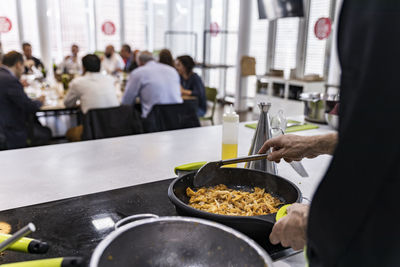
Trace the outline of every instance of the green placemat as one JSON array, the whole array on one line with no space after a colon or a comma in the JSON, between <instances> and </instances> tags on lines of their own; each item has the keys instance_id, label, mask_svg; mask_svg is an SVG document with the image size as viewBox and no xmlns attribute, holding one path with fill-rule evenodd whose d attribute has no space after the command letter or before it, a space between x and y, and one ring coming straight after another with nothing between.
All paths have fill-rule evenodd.
<instances>
[{"instance_id":1,"label":"green placemat","mask_svg":"<svg viewBox=\"0 0 400 267\"><path fill-rule=\"evenodd\" d=\"M303 125L299 125L288 127L285 132L285 133L289 133L293 132L306 130L315 129L319 128L319 126L312 124L306 123ZM256 129L257 125L257 123L252 123L250 124L245 124L245 126L252 129ZM286 122L291 123L297 123L298 121L289 120Z\"/></svg>"}]
</instances>

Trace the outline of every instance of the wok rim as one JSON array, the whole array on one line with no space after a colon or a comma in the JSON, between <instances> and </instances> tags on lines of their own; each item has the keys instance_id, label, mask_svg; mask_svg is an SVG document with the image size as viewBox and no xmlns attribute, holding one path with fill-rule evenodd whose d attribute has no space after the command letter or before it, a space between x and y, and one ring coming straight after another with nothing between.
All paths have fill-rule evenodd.
<instances>
[{"instance_id":1,"label":"wok rim","mask_svg":"<svg viewBox=\"0 0 400 267\"><path fill-rule=\"evenodd\" d=\"M187 204L182 201L175 195L174 188L175 184L180 180L194 173L190 172L180 177L178 177L172 181L168 188L168 196L171 202L177 207L182 209L182 208L190 210L192 214L196 214L205 218L209 218L210 216L216 219L227 220L236 220L251 219L264 220L269 217L273 217L273 222L270 223L275 223L275 218L276 212L264 215L248 216L243 216L225 215L217 214L196 209ZM303 199L301 190L292 182L289 180L280 176L268 173L263 171L251 169L243 168L223 168L226 169L242 169L254 172L271 175L284 180L290 184L298 193L298 197L294 203L301 203L302 199ZM291 203L285 203L288 204L293 204Z\"/></svg>"},{"instance_id":2,"label":"wok rim","mask_svg":"<svg viewBox=\"0 0 400 267\"><path fill-rule=\"evenodd\" d=\"M104 253L108 246L117 238L124 233L131 229L141 225L154 223L159 222L185 222L196 223L213 227L223 231L231 234L240 239L249 245L263 260L266 265L272 267L273 263L272 259L266 251L258 244L254 240L242 233L230 227L223 224L205 219L182 216L163 216L165 217L143 219L126 224L115 230L106 236L96 247L92 255L90 260L89 267L98 267L100 262L101 257Z\"/></svg>"}]
</instances>

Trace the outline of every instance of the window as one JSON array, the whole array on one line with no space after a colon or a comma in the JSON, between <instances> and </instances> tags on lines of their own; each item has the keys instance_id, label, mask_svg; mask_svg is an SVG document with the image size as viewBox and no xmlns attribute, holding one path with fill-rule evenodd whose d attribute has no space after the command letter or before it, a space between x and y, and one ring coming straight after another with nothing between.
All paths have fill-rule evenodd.
<instances>
[{"instance_id":1,"label":"window","mask_svg":"<svg viewBox=\"0 0 400 267\"><path fill-rule=\"evenodd\" d=\"M87 23L87 15L85 5L85 1L79 0L60 0L60 8L63 12L60 12L61 26L62 50L63 56L70 54L72 44L76 44L79 46L81 54L86 54L89 50L89 37Z\"/></svg>"},{"instance_id":2,"label":"window","mask_svg":"<svg viewBox=\"0 0 400 267\"><path fill-rule=\"evenodd\" d=\"M153 39L154 43L154 49L157 50L163 49L166 45L164 42L164 36L165 32L168 28L168 20L167 22L168 16L168 9L167 4L168 4L167 0L153 0L153 8L154 16L153 14L154 23L153 21L154 33Z\"/></svg>"},{"instance_id":3,"label":"window","mask_svg":"<svg viewBox=\"0 0 400 267\"><path fill-rule=\"evenodd\" d=\"M266 72L267 52L268 30L268 20L262 20L258 19L258 13L257 6L253 5L252 13L252 18L250 48L250 55L256 58L256 73L259 75L264 75Z\"/></svg>"},{"instance_id":4,"label":"window","mask_svg":"<svg viewBox=\"0 0 400 267\"><path fill-rule=\"evenodd\" d=\"M236 63L237 65L238 41L238 35L237 33L239 29L239 22L240 0L228 0L228 6L229 4L228 12L227 17L228 15L228 22L227 29L231 32L236 32L227 36L227 42L222 49L226 49L227 59L225 64L230 65L236 66L235 67L227 69L226 74L226 88L225 90L227 95L235 95L236 87L236 74L237 68ZM252 6L255 7L254 3Z\"/></svg>"},{"instance_id":5,"label":"window","mask_svg":"<svg viewBox=\"0 0 400 267\"><path fill-rule=\"evenodd\" d=\"M41 56L39 37L38 30L38 26L36 8L36 1L28 0L20 0L21 4L21 11L23 26L23 42L29 42L32 46L33 55L40 58Z\"/></svg>"},{"instance_id":6,"label":"window","mask_svg":"<svg viewBox=\"0 0 400 267\"><path fill-rule=\"evenodd\" d=\"M120 48L120 12L119 0L95 0L95 11L96 23L97 45L97 50L104 51L107 45L113 45L117 52ZM111 21L115 26L116 30L113 35L107 35L103 33L102 28L103 23L107 21ZM125 1L125 4L127 4L131 1ZM133 16L130 13L129 16Z\"/></svg>"},{"instance_id":7,"label":"window","mask_svg":"<svg viewBox=\"0 0 400 267\"><path fill-rule=\"evenodd\" d=\"M253 4L252 13L251 31L250 42L250 56L255 57L256 61L256 75L263 75L266 73L267 53L268 29L269 25L268 20L260 20L258 14L258 9L256 4ZM257 80L255 76L248 76L248 97L254 97L256 90L256 84Z\"/></svg>"},{"instance_id":8,"label":"window","mask_svg":"<svg viewBox=\"0 0 400 267\"><path fill-rule=\"evenodd\" d=\"M314 26L317 20L322 17L329 17L330 9L330 1L322 0L312 0L311 2L309 23L308 32L308 38L306 51L305 74L318 74L322 77L324 74L325 54L326 46L326 39L322 40L316 39L314 32Z\"/></svg>"},{"instance_id":9,"label":"window","mask_svg":"<svg viewBox=\"0 0 400 267\"><path fill-rule=\"evenodd\" d=\"M148 5L148 1L140 0L125 0L124 17L125 23L124 28L125 26L125 42L130 45L132 49L141 49L139 50L147 49L146 32L146 28L147 24L146 17L147 13L146 2ZM116 49L120 49L117 46Z\"/></svg>"},{"instance_id":10,"label":"window","mask_svg":"<svg viewBox=\"0 0 400 267\"><path fill-rule=\"evenodd\" d=\"M4 53L6 53L12 50L16 50L21 51L19 38L18 25L16 7L16 1L14 0L0 0L0 16L4 16L11 20L12 26L11 30L7 33L0 34L1 36L0 40L1 40Z\"/></svg>"},{"instance_id":11,"label":"window","mask_svg":"<svg viewBox=\"0 0 400 267\"><path fill-rule=\"evenodd\" d=\"M168 43L174 55L178 56L186 54L191 55L193 58L195 54L195 39L193 35L187 34L193 30L193 26L192 21L193 21L192 12L193 11L192 6L193 0L175 0L170 2L173 4L172 9L172 13L170 18L171 30L175 31L182 32L182 34L171 34L167 36Z\"/></svg>"},{"instance_id":12,"label":"window","mask_svg":"<svg viewBox=\"0 0 400 267\"><path fill-rule=\"evenodd\" d=\"M277 28L275 49L275 53L274 68L283 70L287 69L291 69L296 67L296 60L297 44L298 36L299 18L283 18L277 20Z\"/></svg>"}]
</instances>

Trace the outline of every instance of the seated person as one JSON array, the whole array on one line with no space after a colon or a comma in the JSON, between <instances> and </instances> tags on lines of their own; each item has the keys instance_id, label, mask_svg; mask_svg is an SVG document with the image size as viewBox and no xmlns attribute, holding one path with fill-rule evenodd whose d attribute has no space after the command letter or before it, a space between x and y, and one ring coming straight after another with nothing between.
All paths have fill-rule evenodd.
<instances>
[{"instance_id":1,"label":"seated person","mask_svg":"<svg viewBox=\"0 0 400 267\"><path fill-rule=\"evenodd\" d=\"M176 68L180 76L181 85L182 87L181 92L183 96L193 96L197 97L198 101L198 116L200 117L204 116L207 110L207 101L205 92L205 88L201 78L193 71L195 64L193 58L187 55L177 57L176 64Z\"/></svg>"},{"instance_id":2,"label":"seated person","mask_svg":"<svg viewBox=\"0 0 400 267\"><path fill-rule=\"evenodd\" d=\"M101 63L99 57L93 54L89 54L82 58L83 72L83 76L73 79L69 85L69 89L64 101L65 107L73 107L77 105L77 101L80 100L80 105L81 109L84 114L90 109L115 107L119 105L114 84L114 80L112 77L100 73L100 69ZM80 141L83 130L82 125L69 129L67 133L67 139L71 141Z\"/></svg>"},{"instance_id":3,"label":"seated person","mask_svg":"<svg viewBox=\"0 0 400 267\"><path fill-rule=\"evenodd\" d=\"M152 54L146 50L140 53L138 59L139 67L130 74L122 100L122 104L127 105L134 105L136 97L140 98L142 112L141 117L145 119L155 104L174 104L183 103L180 91L179 75L173 67L163 64L154 61Z\"/></svg>"},{"instance_id":4,"label":"seated person","mask_svg":"<svg viewBox=\"0 0 400 267\"><path fill-rule=\"evenodd\" d=\"M115 49L112 45L108 45L106 48L104 56L102 59L101 64L101 70L113 75L123 70L125 66L124 62L120 55L117 53L115 53Z\"/></svg>"},{"instance_id":5,"label":"seated person","mask_svg":"<svg viewBox=\"0 0 400 267\"><path fill-rule=\"evenodd\" d=\"M66 56L62 63L58 66L57 73L59 74L63 73L70 74L81 74L82 72L82 67L81 60L78 55L79 51L79 49L78 45L74 44L71 47L71 55Z\"/></svg>"},{"instance_id":6,"label":"seated person","mask_svg":"<svg viewBox=\"0 0 400 267\"><path fill-rule=\"evenodd\" d=\"M32 55L32 48L31 44L27 43L23 43L22 47L24 56L24 61L25 69L24 74L37 74L41 73L44 69L44 66L40 59L37 58Z\"/></svg>"},{"instance_id":7,"label":"seated person","mask_svg":"<svg viewBox=\"0 0 400 267\"><path fill-rule=\"evenodd\" d=\"M175 68L174 61L171 51L167 49L162 49L159 54L159 62L170 66Z\"/></svg>"},{"instance_id":8,"label":"seated person","mask_svg":"<svg viewBox=\"0 0 400 267\"><path fill-rule=\"evenodd\" d=\"M124 44L121 48L120 54L123 60L125 65L123 71L128 72L128 73L132 71L138 67L137 63L136 62L134 53L132 53L131 48L128 44Z\"/></svg>"},{"instance_id":9,"label":"seated person","mask_svg":"<svg viewBox=\"0 0 400 267\"><path fill-rule=\"evenodd\" d=\"M27 123L27 117L39 110L44 101L44 95L37 100L31 100L25 93L22 85L19 80L24 71L24 60L22 54L15 51L11 51L3 56L2 63L0 67L0 127L5 137L6 148L10 149L26 147L28 144L27 142L29 137Z\"/></svg>"}]
</instances>

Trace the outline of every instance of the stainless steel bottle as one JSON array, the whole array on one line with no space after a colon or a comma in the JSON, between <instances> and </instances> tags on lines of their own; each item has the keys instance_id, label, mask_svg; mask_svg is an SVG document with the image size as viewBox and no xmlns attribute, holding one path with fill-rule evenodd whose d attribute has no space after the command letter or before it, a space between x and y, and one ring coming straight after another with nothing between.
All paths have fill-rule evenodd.
<instances>
[{"instance_id":1,"label":"stainless steel bottle","mask_svg":"<svg viewBox=\"0 0 400 267\"><path fill-rule=\"evenodd\" d=\"M258 104L260 111L260 115L256 130L253 138L249 153L249 155L253 155L258 153L259 149L263 146L264 142L269 139L272 138L270 117L269 112L272 103L264 103L262 102ZM271 162L265 159L263 160L253 161L246 164L245 168L255 169L265 171L272 174L277 174L277 168L275 162Z\"/></svg>"}]
</instances>

